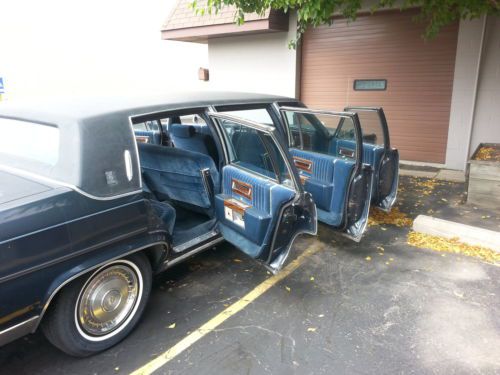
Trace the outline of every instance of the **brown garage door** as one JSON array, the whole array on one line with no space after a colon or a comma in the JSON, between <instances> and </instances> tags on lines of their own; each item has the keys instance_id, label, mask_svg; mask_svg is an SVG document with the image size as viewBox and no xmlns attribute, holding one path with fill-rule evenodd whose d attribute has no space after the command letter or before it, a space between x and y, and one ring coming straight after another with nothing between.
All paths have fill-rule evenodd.
<instances>
[{"instance_id":1,"label":"brown garage door","mask_svg":"<svg viewBox=\"0 0 500 375\"><path fill-rule=\"evenodd\" d=\"M445 158L458 30L458 24L445 28L436 39L425 41L422 37L424 26L411 21L418 11L412 10L404 12L390 11L361 16L349 25L344 19L335 19L333 25L308 30L304 36L302 54L301 99L310 107L340 109L347 105L379 105L384 107L388 119L393 147L399 148L402 160L410 160L443 163ZM361 79L387 79L386 91L354 91L353 82Z\"/></svg>"}]
</instances>

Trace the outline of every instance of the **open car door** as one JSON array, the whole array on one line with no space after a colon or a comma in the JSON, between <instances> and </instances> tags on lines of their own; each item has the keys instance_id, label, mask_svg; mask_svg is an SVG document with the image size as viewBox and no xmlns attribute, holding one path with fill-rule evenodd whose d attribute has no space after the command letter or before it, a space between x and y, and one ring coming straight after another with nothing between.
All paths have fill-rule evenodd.
<instances>
[{"instance_id":1,"label":"open car door","mask_svg":"<svg viewBox=\"0 0 500 375\"><path fill-rule=\"evenodd\" d=\"M222 192L215 196L216 215L221 233L226 240L253 258L263 263L274 273L280 270L288 256L293 241L300 233L317 234L317 219L316 208L310 194L304 191L290 155L275 133L276 128L245 120L233 116L216 113L207 113L214 122L222 140L226 163L222 170Z\"/></svg>"},{"instance_id":2,"label":"open car door","mask_svg":"<svg viewBox=\"0 0 500 375\"><path fill-rule=\"evenodd\" d=\"M280 111L288 136L289 149L300 175L301 181L306 191L311 193L317 207L319 220L346 234L351 239L359 241L366 228L372 191L372 170L370 166L363 163L362 140L362 134L357 113L311 110L306 108L282 106Z\"/></svg>"},{"instance_id":3,"label":"open car door","mask_svg":"<svg viewBox=\"0 0 500 375\"><path fill-rule=\"evenodd\" d=\"M354 112L358 114L362 131L363 145L363 152L364 162L372 166L374 173L374 180L372 190L372 203L384 211L390 211L396 199L398 186L399 172L399 154L397 149L391 149L389 131L384 111L381 107L346 107L344 111ZM337 130L341 132L341 127Z\"/></svg>"}]
</instances>

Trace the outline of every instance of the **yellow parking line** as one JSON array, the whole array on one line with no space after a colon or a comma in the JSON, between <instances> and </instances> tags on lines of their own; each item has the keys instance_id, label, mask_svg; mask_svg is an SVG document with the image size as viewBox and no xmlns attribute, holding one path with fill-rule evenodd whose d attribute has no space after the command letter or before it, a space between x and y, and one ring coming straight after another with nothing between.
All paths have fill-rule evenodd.
<instances>
[{"instance_id":1,"label":"yellow parking line","mask_svg":"<svg viewBox=\"0 0 500 375\"><path fill-rule=\"evenodd\" d=\"M263 294L273 286L285 278L298 268L309 257L323 248L316 242L310 246L297 258L289 264L277 274L265 280L239 300L228 307L206 323L187 336L175 345L160 355L143 366L132 372L131 375L144 375L152 373L166 364L171 360L216 328L232 316L240 311Z\"/></svg>"}]
</instances>

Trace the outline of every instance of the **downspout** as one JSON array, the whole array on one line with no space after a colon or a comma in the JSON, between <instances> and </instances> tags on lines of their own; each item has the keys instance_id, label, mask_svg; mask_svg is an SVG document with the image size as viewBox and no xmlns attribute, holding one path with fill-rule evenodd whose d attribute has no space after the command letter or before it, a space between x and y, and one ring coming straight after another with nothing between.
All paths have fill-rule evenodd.
<instances>
[{"instance_id":1,"label":"downspout","mask_svg":"<svg viewBox=\"0 0 500 375\"><path fill-rule=\"evenodd\" d=\"M486 29L487 21L487 15L485 15L482 30L480 43L479 50L479 55L478 62L476 67L474 87L473 96L472 101L473 99L473 106L470 117L469 123L468 138L468 142L467 146L466 151L465 167L467 168L467 162L469 158L472 138L473 129L475 114L476 112L477 96L479 84L479 79L480 69L483 52L484 41Z\"/></svg>"}]
</instances>

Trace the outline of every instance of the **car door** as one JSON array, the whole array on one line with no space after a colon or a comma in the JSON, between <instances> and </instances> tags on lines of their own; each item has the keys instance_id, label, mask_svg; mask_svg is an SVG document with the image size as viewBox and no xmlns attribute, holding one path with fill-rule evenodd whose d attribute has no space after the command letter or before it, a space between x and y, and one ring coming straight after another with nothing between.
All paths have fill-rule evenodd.
<instances>
[{"instance_id":1,"label":"car door","mask_svg":"<svg viewBox=\"0 0 500 375\"><path fill-rule=\"evenodd\" d=\"M293 157L295 165L299 171L301 181L306 191L311 193L316 204L319 220L346 234L350 238L356 241L360 240L366 228L368 218L372 187L372 168L363 162L362 141L362 134L357 114L349 112L320 111L299 107L281 106L280 111L288 138L289 150ZM342 127L342 131L337 130Z\"/></svg>"},{"instance_id":2,"label":"car door","mask_svg":"<svg viewBox=\"0 0 500 375\"><path fill-rule=\"evenodd\" d=\"M303 190L297 172L293 167L291 157L273 127L249 121L233 116L216 113L207 113L215 125L223 144L223 152L226 163L222 169L222 192L215 197L215 209L220 231L224 238L249 256L263 263L274 273L280 270L289 254L294 239L301 233L316 234L317 228L317 219L316 208L310 194Z\"/></svg>"},{"instance_id":3,"label":"car door","mask_svg":"<svg viewBox=\"0 0 500 375\"><path fill-rule=\"evenodd\" d=\"M372 203L384 211L390 211L396 199L398 186L399 172L399 154L397 149L391 148L390 141L389 130L384 112L381 107L346 107L344 111L354 112L358 114L362 131L363 145L363 156L364 162L372 166L374 173L374 180L372 190Z\"/></svg>"}]
</instances>

